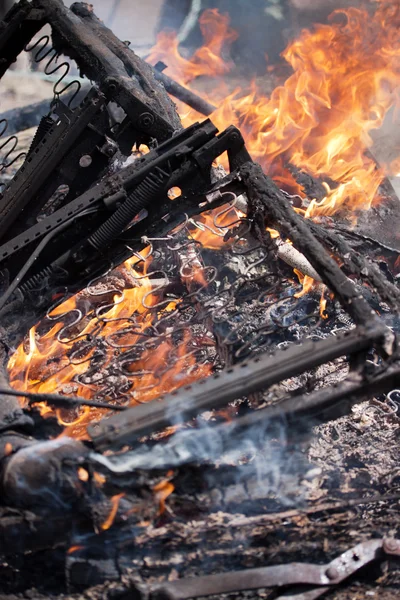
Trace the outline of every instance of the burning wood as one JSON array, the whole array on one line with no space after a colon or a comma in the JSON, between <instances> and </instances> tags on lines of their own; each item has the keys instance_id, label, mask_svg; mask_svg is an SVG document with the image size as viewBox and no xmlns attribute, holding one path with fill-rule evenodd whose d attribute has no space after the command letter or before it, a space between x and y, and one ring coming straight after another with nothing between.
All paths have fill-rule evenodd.
<instances>
[{"instance_id":1,"label":"burning wood","mask_svg":"<svg viewBox=\"0 0 400 600\"><path fill-rule=\"evenodd\" d=\"M225 15L206 9L199 20L206 43L189 58L181 57L176 37L162 34L147 60L154 63L164 59L174 80L139 58L96 17L90 4L76 2L68 10L60 0L23 0L10 11L0 34L1 71L5 71L24 46L46 60L47 73L58 55L68 56L93 83L75 109L70 104L82 84L74 81L62 89L69 62L54 87L54 103L41 122L26 157L0 197L1 338L10 381L0 373L0 527L5 541L0 549L14 571L22 554L28 561L58 546L56 575L62 580L57 593L100 585L104 598L133 592L140 597L187 598L293 584L316 586L296 597L319 597L368 563L385 555L399 557L398 540L392 539L398 502L396 472L390 452L396 436L400 367L398 349L400 297L397 284L398 254L390 245L348 228L368 210L386 223L395 218L393 198L381 196L386 176L367 151L370 131L380 125L399 88L397 8L382 0L373 13L351 8L330 25L306 31L283 53L294 72L267 100L254 84L252 91L196 96L188 85L202 74L225 76L234 65L223 54L237 37ZM214 120L193 124L196 115L186 115L182 123L166 90ZM385 434L378 457L371 451L376 421ZM320 440L342 484L336 484L317 447ZM368 452L354 454L354 432L368 439ZM369 507L357 527L349 508L369 502ZM286 523L287 540L276 542L276 524ZM34 38L45 24L51 25L53 49L48 37ZM336 426L345 442L335 445L331 432ZM379 511L392 499L394 507L382 518ZM357 546L349 550L348 533L351 526ZM370 47L362 41L366 27L371 35ZM373 397L381 399L364 409L362 402ZM121 579L117 593L109 582ZM308 181L308 195L298 183ZM329 493L337 502L322 501ZM389 470L380 478L384 462Z\"/></svg>"}]
</instances>

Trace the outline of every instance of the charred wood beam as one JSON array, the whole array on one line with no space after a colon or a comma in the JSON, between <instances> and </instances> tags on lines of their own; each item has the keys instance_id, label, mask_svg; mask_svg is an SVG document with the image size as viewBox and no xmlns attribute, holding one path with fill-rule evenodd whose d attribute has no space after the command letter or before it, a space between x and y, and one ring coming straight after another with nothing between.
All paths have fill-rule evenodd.
<instances>
[{"instance_id":1,"label":"charred wood beam","mask_svg":"<svg viewBox=\"0 0 400 600\"><path fill-rule=\"evenodd\" d=\"M38 126L42 117L48 114L50 105L52 98L21 107L11 109L0 114L0 120L5 120L8 122L7 131L7 135L11 135ZM180 100L201 114L207 116L211 114L216 108L194 93L190 90L182 86L162 73L154 72L155 78L163 83L168 93ZM88 86L83 85L77 95L76 90L62 95L61 99L67 105L74 97L75 103L81 101L88 90Z\"/></svg>"},{"instance_id":2,"label":"charred wood beam","mask_svg":"<svg viewBox=\"0 0 400 600\"><path fill-rule=\"evenodd\" d=\"M135 79L128 73L123 63L107 46L103 41L94 35L92 29L79 17L66 8L61 0L36 0L34 6L44 9L52 28L54 48L61 54L65 54L76 61L82 73L91 80L98 82L101 88L113 99L118 99L118 104L122 107L133 123L137 130L148 136L152 136L159 140L169 139L174 131L181 128L180 120L174 105L162 85L156 81L149 66L137 56Z\"/></svg>"},{"instance_id":3,"label":"charred wood beam","mask_svg":"<svg viewBox=\"0 0 400 600\"><path fill-rule=\"evenodd\" d=\"M175 81L162 72L158 71L139 58L131 48L127 44L123 42L108 28L104 24L94 13L92 5L84 2L75 2L71 7L71 11L82 19L102 41L123 63L129 75L134 76L140 75L140 80L144 90L150 94L154 84L154 78L163 84L168 93L180 100L201 114L208 116L217 108Z\"/></svg>"},{"instance_id":4,"label":"charred wood beam","mask_svg":"<svg viewBox=\"0 0 400 600\"><path fill-rule=\"evenodd\" d=\"M249 216L258 219L259 235L264 235L264 223L278 230L283 239L289 238L296 249L302 253L315 269L323 281L335 294L345 309L357 324L364 325L378 318L374 312L351 281L347 278L334 259L330 257L323 246L315 237L305 221L294 211L287 198L271 179L264 174L260 166L254 163L247 163L239 171L246 188L249 201Z\"/></svg>"},{"instance_id":5,"label":"charred wood beam","mask_svg":"<svg viewBox=\"0 0 400 600\"><path fill-rule=\"evenodd\" d=\"M78 470L79 465L83 463L88 453L88 449L80 441L65 437L61 437L55 440L38 441L32 437L27 437L19 439L11 434L2 436L1 440L5 445L1 450L3 459L1 463L0 478L0 485L3 503L10 506L31 509L46 510L50 508L56 512L61 512L77 510L79 512L84 511L87 494L84 489L79 483Z\"/></svg>"},{"instance_id":6,"label":"charred wood beam","mask_svg":"<svg viewBox=\"0 0 400 600\"><path fill-rule=\"evenodd\" d=\"M208 410L219 408L236 399L267 388L276 383L344 355L359 353L369 349L372 345L385 343L386 329L372 320L372 324L367 329L359 328L344 335L326 339L318 342L308 341L299 346L293 346L270 355L262 355L221 372L190 386L185 387L163 397L158 401L134 407L88 428L89 434L97 450L102 450L112 447L119 447L127 443L132 443L142 436L176 423L177 418L185 420Z\"/></svg>"},{"instance_id":7,"label":"charred wood beam","mask_svg":"<svg viewBox=\"0 0 400 600\"><path fill-rule=\"evenodd\" d=\"M68 539L73 528L79 526L84 527L78 520L75 522L64 517L66 516L47 518L31 513L14 510L14 514L6 515L0 515L0 556L23 554L33 551L37 551L49 548L53 548L60 544L68 543Z\"/></svg>"},{"instance_id":8,"label":"charred wood beam","mask_svg":"<svg viewBox=\"0 0 400 600\"><path fill-rule=\"evenodd\" d=\"M160 527L133 527L129 524L116 526L98 536L86 537L85 548L69 555L67 559L68 581L73 589L82 591L91 585L97 585L112 577L122 583L121 598L150 598L146 593L156 588L156 582L164 581L166 586L176 580L177 575L189 584L195 582L186 580L194 574L218 574L219 580L224 580L222 574L248 568L265 567L278 552L283 563L292 563L294 558L306 562L312 560L320 564L328 559L323 543L326 536L335 541L333 553L330 548L329 557L334 557L338 551L345 552L349 549L347 529L345 535L340 535L337 527L332 527L333 518L341 517L341 527L354 525L354 513L342 514L347 506L324 503L311 507L252 517L215 513L206 518L204 514L198 519L176 518ZM309 515L310 520L318 521L318 535L309 540L304 527L298 528L298 516ZM369 538L370 530L364 525L362 533L357 527L355 542L362 542ZM276 532L285 521L285 544ZM243 545L243 539L251 539L251 544ZM395 513L389 521L395 527ZM369 528L374 525L373 518L369 518ZM383 530L389 535L389 524ZM265 554L266 545L268 549L268 561ZM386 500L381 495L381 503ZM373 504L379 499L371 499ZM303 541L299 545L299 535ZM130 581L125 580L130 573ZM237 551L238 543L242 549Z\"/></svg>"}]
</instances>

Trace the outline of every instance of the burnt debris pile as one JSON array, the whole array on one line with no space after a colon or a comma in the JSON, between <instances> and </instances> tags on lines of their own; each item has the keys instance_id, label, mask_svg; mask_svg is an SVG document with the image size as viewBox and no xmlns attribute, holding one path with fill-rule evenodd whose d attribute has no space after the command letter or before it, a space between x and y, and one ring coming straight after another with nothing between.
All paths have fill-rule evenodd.
<instances>
[{"instance_id":1,"label":"burnt debris pile","mask_svg":"<svg viewBox=\"0 0 400 600\"><path fill-rule=\"evenodd\" d=\"M307 196L316 198L322 186L318 179L292 168L305 194L299 197L279 188L251 157L239 128L232 125L220 132L209 119L183 128L171 95L208 117L215 107L164 74L163 65L149 66L95 16L92 5L77 2L67 9L61 0L21 0L8 13L0 27L1 77L24 50L55 79L52 102L10 112L2 121L0 222L1 326L0 415L0 568L2 597L28 592L40 598L85 592L92 598L193 598L237 593L241 597L265 597L265 588L282 598L312 599L358 582L365 594L378 582L385 590L398 587L400 543L396 538L400 495L397 459L400 359L398 343L400 296L396 274L400 249L373 233L399 221L396 196L388 181L381 188L381 203L370 210L367 231L336 218L306 219ZM16 133L27 124L38 126L28 150L20 153Z\"/></svg>"}]
</instances>

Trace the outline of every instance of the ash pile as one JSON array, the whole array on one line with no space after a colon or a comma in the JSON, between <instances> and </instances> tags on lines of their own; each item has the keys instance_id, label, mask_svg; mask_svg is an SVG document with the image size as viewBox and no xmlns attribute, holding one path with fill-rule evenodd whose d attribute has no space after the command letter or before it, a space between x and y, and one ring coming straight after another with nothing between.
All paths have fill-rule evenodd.
<instances>
[{"instance_id":1,"label":"ash pile","mask_svg":"<svg viewBox=\"0 0 400 600\"><path fill-rule=\"evenodd\" d=\"M1 597L142 599L215 597L312 599L317 598L397 597L400 579L398 516L400 498L398 456L400 385L399 325L399 202L389 176L357 133L373 128L368 110L351 125L343 116L346 97L374 100L378 91L361 83L356 60L350 61L356 86L348 95L336 93L337 113L323 110L311 76L316 62L321 87L321 54L304 54L308 48L343 48L338 60L361 50L366 53L363 67L386 77L363 75L386 92L375 101L389 113L400 84L397 56L400 10L382 1L374 12L349 8L342 20L304 33L284 53L294 72L266 99L233 95L223 101L187 84L212 68L224 79L231 65L220 53L223 41L236 40L225 17L212 8L198 19L206 42L190 59L171 54L171 75L161 58L179 45L170 34L161 36L145 62L97 18L90 4L76 2L69 9L59 0L21 0L7 13L0 29L1 77L25 53L54 82L51 100L12 111L2 119L0 225L0 373ZM368 21L376 47L365 49L355 36ZM27 149L20 146L16 132L37 125ZM180 120L175 102L195 112L191 124ZM326 119L319 125L309 99L313 98ZM305 152L320 161L314 171L305 165ZM335 89L334 67L329 66L328 89ZM310 89L301 97L307 67ZM305 127L300 137L293 134L293 123ZM332 161L331 171L320 167L325 158Z\"/></svg>"}]
</instances>

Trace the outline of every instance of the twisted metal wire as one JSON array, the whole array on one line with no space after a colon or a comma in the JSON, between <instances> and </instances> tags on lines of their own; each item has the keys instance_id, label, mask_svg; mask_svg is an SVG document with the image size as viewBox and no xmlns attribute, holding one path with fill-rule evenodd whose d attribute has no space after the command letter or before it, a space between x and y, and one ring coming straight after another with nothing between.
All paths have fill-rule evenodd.
<instances>
[{"instance_id":1,"label":"twisted metal wire","mask_svg":"<svg viewBox=\"0 0 400 600\"><path fill-rule=\"evenodd\" d=\"M40 64L45 62L43 70L44 74L50 77L55 76L56 80L53 86L53 100L49 108L50 113L53 106L65 92L74 87L75 91L68 100L68 106L72 106L71 105L82 87L79 80L75 79L71 81L66 81L72 65L67 61L58 62L60 56L52 46L49 34L42 36L26 45L24 49L27 53L32 53L33 60L35 64ZM21 144L18 136L14 134L7 137L8 120L3 117L0 121L0 192L2 192L7 184L8 180L12 178L12 174L8 175L6 171L15 164L22 164L22 159L26 158L27 154L25 150L17 151Z\"/></svg>"},{"instance_id":2,"label":"twisted metal wire","mask_svg":"<svg viewBox=\"0 0 400 600\"><path fill-rule=\"evenodd\" d=\"M57 73L59 77L53 85L53 103L57 101L59 97L72 87L76 86L75 92L68 101L68 106L70 106L81 89L81 83L77 79L72 81L67 82L66 80L71 68L71 64L65 60L58 64L59 54L51 45L51 40L49 35L44 35L25 46L25 51L32 54L34 62L37 64L47 61L44 67L43 72L48 76L52 76Z\"/></svg>"},{"instance_id":3,"label":"twisted metal wire","mask_svg":"<svg viewBox=\"0 0 400 600\"><path fill-rule=\"evenodd\" d=\"M15 134L8 137L6 135L8 124L8 120L3 117L0 121L0 177L4 177L4 172L15 163L23 159L26 155L25 151L16 152L19 145L19 139ZM0 181L0 188L5 188L6 182L4 181Z\"/></svg>"},{"instance_id":4,"label":"twisted metal wire","mask_svg":"<svg viewBox=\"0 0 400 600\"><path fill-rule=\"evenodd\" d=\"M229 192L226 205L208 217L184 218L182 224L164 238L142 239L147 245L145 253L132 252L132 260L92 282L75 297L75 303L64 310L51 308L43 322L36 328L40 344L42 330L54 329L57 346L54 354L63 356L63 368L75 370L72 381L80 392L96 400L114 401L119 404L142 403L209 373L214 369L237 362L252 354L296 342L303 337L325 337L325 323L319 316L319 298L296 298L301 286L292 280L279 277L269 263L267 250L251 235L251 224L235 210L236 197ZM131 283L127 287L125 279L128 275Z\"/></svg>"}]
</instances>

